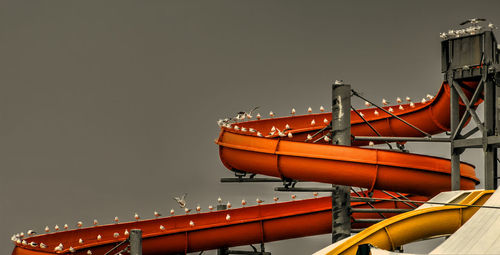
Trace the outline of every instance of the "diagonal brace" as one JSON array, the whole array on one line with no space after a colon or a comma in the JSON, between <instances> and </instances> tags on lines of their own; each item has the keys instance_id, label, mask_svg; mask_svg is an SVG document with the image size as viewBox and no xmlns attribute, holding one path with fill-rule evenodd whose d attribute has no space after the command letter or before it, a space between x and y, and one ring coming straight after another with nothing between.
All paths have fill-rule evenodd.
<instances>
[{"instance_id":1,"label":"diagonal brace","mask_svg":"<svg viewBox=\"0 0 500 255\"><path fill-rule=\"evenodd\" d=\"M462 117L457 128L451 137L452 140L456 139L458 135L461 131L466 121L471 114L474 121L484 135L485 130L484 127L475 111L472 106L478 99L480 95L483 90L484 82L483 78L480 82L473 95L470 102L461 88L459 84L455 81L452 82L451 90L452 88L457 92L461 99L464 103L466 107L466 111Z\"/></svg>"}]
</instances>

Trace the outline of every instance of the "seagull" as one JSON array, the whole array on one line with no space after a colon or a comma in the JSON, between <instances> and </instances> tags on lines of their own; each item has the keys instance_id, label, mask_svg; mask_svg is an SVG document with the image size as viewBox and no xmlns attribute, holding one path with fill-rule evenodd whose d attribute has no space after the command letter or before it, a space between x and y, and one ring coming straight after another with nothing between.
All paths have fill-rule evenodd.
<instances>
[{"instance_id":1,"label":"seagull","mask_svg":"<svg viewBox=\"0 0 500 255\"><path fill-rule=\"evenodd\" d=\"M159 212L155 211L154 212L154 216L157 218L161 216L161 214Z\"/></svg>"},{"instance_id":2,"label":"seagull","mask_svg":"<svg viewBox=\"0 0 500 255\"><path fill-rule=\"evenodd\" d=\"M118 238L119 237L119 233L115 232L113 235L114 238Z\"/></svg>"},{"instance_id":3,"label":"seagull","mask_svg":"<svg viewBox=\"0 0 500 255\"><path fill-rule=\"evenodd\" d=\"M27 233L28 235L32 235L36 234L36 232L32 230L28 230Z\"/></svg>"},{"instance_id":4,"label":"seagull","mask_svg":"<svg viewBox=\"0 0 500 255\"><path fill-rule=\"evenodd\" d=\"M226 220L229 221L231 217L230 216L228 213L226 216Z\"/></svg>"},{"instance_id":5,"label":"seagull","mask_svg":"<svg viewBox=\"0 0 500 255\"><path fill-rule=\"evenodd\" d=\"M114 219L115 223L118 223L119 221L119 219L116 215Z\"/></svg>"},{"instance_id":6,"label":"seagull","mask_svg":"<svg viewBox=\"0 0 500 255\"><path fill-rule=\"evenodd\" d=\"M185 198L187 195L187 193L185 193L180 197L181 198L177 197L172 198L178 203L181 208L185 208L186 204L186 202Z\"/></svg>"},{"instance_id":7,"label":"seagull","mask_svg":"<svg viewBox=\"0 0 500 255\"><path fill-rule=\"evenodd\" d=\"M293 116L296 112L295 108L292 108L291 113Z\"/></svg>"},{"instance_id":8,"label":"seagull","mask_svg":"<svg viewBox=\"0 0 500 255\"><path fill-rule=\"evenodd\" d=\"M222 198L220 197L219 196L217 200L220 205L222 202Z\"/></svg>"},{"instance_id":9,"label":"seagull","mask_svg":"<svg viewBox=\"0 0 500 255\"><path fill-rule=\"evenodd\" d=\"M325 110L323 106L320 106L320 112L324 112Z\"/></svg>"},{"instance_id":10,"label":"seagull","mask_svg":"<svg viewBox=\"0 0 500 255\"><path fill-rule=\"evenodd\" d=\"M135 212L134 217L137 221L138 220L140 219L140 216L136 213Z\"/></svg>"},{"instance_id":11,"label":"seagull","mask_svg":"<svg viewBox=\"0 0 500 255\"><path fill-rule=\"evenodd\" d=\"M397 97L396 102L398 103L402 103L402 99L399 97Z\"/></svg>"},{"instance_id":12,"label":"seagull","mask_svg":"<svg viewBox=\"0 0 500 255\"><path fill-rule=\"evenodd\" d=\"M253 112L254 112L260 107L258 106L256 107L255 107L251 110L247 112L238 112L241 113L245 116L243 117L248 117L246 118L251 119L253 114Z\"/></svg>"},{"instance_id":13,"label":"seagull","mask_svg":"<svg viewBox=\"0 0 500 255\"><path fill-rule=\"evenodd\" d=\"M310 107L308 107L307 111L308 113L312 113L312 108Z\"/></svg>"},{"instance_id":14,"label":"seagull","mask_svg":"<svg viewBox=\"0 0 500 255\"><path fill-rule=\"evenodd\" d=\"M469 23L474 25L480 23L478 22L486 21L486 19L482 18L471 18L473 19L469 19L461 23L460 24L460 25L464 25L469 24Z\"/></svg>"}]
</instances>

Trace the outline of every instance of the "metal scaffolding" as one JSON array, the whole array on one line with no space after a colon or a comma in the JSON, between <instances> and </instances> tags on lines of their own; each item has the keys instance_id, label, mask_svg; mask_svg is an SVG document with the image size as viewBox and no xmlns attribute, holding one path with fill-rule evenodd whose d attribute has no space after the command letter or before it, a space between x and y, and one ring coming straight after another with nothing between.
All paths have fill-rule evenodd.
<instances>
[{"instance_id":1,"label":"metal scaffolding","mask_svg":"<svg viewBox=\"0 0 500 255\"><path fill-rule=\"evenodd\" d=\"M498 188L497 179L497 164L498 158L497 149L500 144L499 128L500 100L498 102L500 69L499 60L499 49L493 31L483 31L482 33L450 39L442 40L442 70L445 79L450 87L450 127L451 169L451 190L460 190L460 155L468 148L482 148L484 155L484 183L485 189L494 189ZM469 100L464 91L468 89L465 83L478 80L480 81ZM460 133L471 117L476 127L465 134ZM476 106L484 99L484 113L482 122L476 111ZM468 138L479 131L481 138ZM465 108L461 119L459 112Z\"/></svg>"}]
</instances>

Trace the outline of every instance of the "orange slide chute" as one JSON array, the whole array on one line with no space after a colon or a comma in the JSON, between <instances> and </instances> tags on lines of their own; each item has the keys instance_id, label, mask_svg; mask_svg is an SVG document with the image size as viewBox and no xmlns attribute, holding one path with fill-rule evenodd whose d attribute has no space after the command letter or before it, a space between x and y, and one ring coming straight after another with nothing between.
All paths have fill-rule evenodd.
<instances>
[{"instance_id":1,"label":"orange slide chute","mask_svg":"<svg viewBox=\"0 0 500 255\"><path fill-rule=\"evenodd\" d=\"M277 177L360 187L371 190L380 189L432 196L440 192L450 190L450 177L451 165L449 159L393 151L334 145L320 138L330 130L308 140L308 136L320 131L331 121L331 113L322 113L243 122L223 126L216 142L219 146L221 160L228 169ZM412 104L405 104L390 110L388 105L384 108L429 134L434 134L449 130L450 97L448 84L444 83L437 95L431 101ZM423 136L420 132L390 115L374 108L358 110L382 136L393 136L412 137ZM461 189L473 189L478 182L472 165L461 162ZM351 112L352 135L357 136L377 136L356 113ZM477 83L468 82L464 86L472 89ZM465 88L466 95L471 96L470 90ZM313 142L316 138L318 143Z\"/></svg>"},{"instance_id":2,"label":"orange slide chute","mask_svg":"<svg viewBox=\"0 0 500 255\"><path fill-rule=\"evenodd\" d=\"M41 255L49 253L60 253L87 254L104 254L127 237L126 233L132 229L141 229L143 233L143 254L176 254L200 251L218 248L265 242L330 233L332 220L331 197L319 198L260 205L227 210L168 217L141 221L98 226L58 232L25 238L25 244L17 244L12 255ZM410 209L408 205L399 202L377 201L372 204L378 208L395 208ZM356 218L377 218L381 216L373 213L355 213ZM365 203L357 202L351 205L356 208L369 208ZM372 224L360 223L354 223L352 228L363 228ZM397 215L393 213L384 213L383 216L388 217ZM377 197L391 198L384 194L376 194ZM62 243L62 250L54 249ZM415 199L426 199L423 197L411 197Z\"/></svg>"},{"instance_id":3,"label":"orange slide chute","mask_svg":"<svg viewBox=\"0 0 500 255\"><path fill-rule=\"evenodd\" d=\"M421 200L450 189L450 163L448 159L383 150L333 145L321 140L314 143L306 138L325 127L331 120L331 113L321 113L236 123L223 125L218 140L221 160L228 169L277 177L361 187L374 192L374 198L391 198L376 189L381 189L407 193L411 199ZM331 197L245 207L221 211L186 215L77 229L29 237L16 244L12 255L39 255L51 253L103 254L126 238L125 232L135 228L143 230L143 254L176 254L280 240L327 233L331 232ZM427 102L399 105L390 111L429 134L437 134L449 129L449 86L444 83L435 98ZM390 115L372 108L359 110L382 136L422 137L420 132L399 121ZM461 189L473 189L478 182L472 165L461 162ZM356 113L351 113L352 131L353 136L372 136L376 135ZM377 208L409 208L405 203L379 201L372 204ZM353 219L390 217L395 214L355 213ZM469 98L478 82L473 81L462 83L465 93ZM352 207L368 208L368 204L355 202ZM368 227L367 223L361 224L353 221L353 228ZM366 145L366 143L354 141L354 145ZM462 103L461 114L465 110Z\"/></svg>"}]
</instances>

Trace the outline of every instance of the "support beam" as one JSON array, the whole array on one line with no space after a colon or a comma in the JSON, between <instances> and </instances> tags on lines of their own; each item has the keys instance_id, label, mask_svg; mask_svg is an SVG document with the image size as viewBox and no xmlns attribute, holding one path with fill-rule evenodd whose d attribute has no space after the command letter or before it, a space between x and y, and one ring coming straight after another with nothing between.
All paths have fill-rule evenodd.
<instances>
[{"instance_id":1,"label":"support beam","mask_svg":"<svg viewBox=\"0 0 500 255\"><path fill-rule=\"evenodd\" d=\"M385 141L392 142L401 141L422 142L450 142L450 139L448 138L425 137L393 137L373 136L356 136L355 135L354 140L363 141Z\"/></svg>"},{"instance_id":2,"label":"support beam","mask_svg":"<svg viewBox=\"0 0 500 255\"><path fill-rule=\"evenodd\" d=\"M275 182L282 183L283 181L282 179L276 178L220 178L220 182L223 183L240 183L247 182L251 183L270 182Z\"/></svg>"},{"instance_id":3,"label":"support beam","mask_svg":"<svg viewBox=\"0 0 500 255\"><path fill-rule=\"evenodd\" d=\"M229 248L225 247L224 247L217 249L217 255L226 255L230 254L229 252ZM227 210L227 205L225 204L219 204L216 206L216 210L219 211L223 210Z\"/></svg>"},{"instance_id":4,"label":"support beam","mask_svg":"<svg viewBox=\"0 0 500 255\"><path fill-rule=\"evenodd\" d=\"M452 136L453 140L459 132L459 118L460 120L459 111L459 98L457 88L451 84L453 84L453 78L447 81L450 85L450 129ZM451 190L460 190L460 155L459 151L455 147L454 141L450 145L451 153Z\"/></svg>"},{"instance_id":5,"label":"support beam","mask_svg":"<svg viewBox=\"0 0 500 255\"><path fill-rule=\"evenodd\" d=\"M402 213L412 211L412 209L390 208L353 208L350 210L354 213Z\"/></svg>"},{"instance_id":6,"label":"support beam","mask_svg":"<svg viewBox=\"0 0 500 255\"><path fill-rule=\"evenodd\" d=\"M333 187L332 188L310 187L288 187L290 188L282 187L275 187L274 189L275 191L286 192L333 192L335 191Z\"/></svg>"},{"instance_id":7,"label":"support beam","mask_svg":"<svg viewBox=\"0 0 500 255\"><path fill-rule=\"evenodd\" d=\"M333 144L349 146L351 145L351 122L350 118L351 106L351 86L344 84L334 84L332 87L332 121L331 140ZM350 236L351 231L350 208L350 193L351 188L348 186L332 185L332 243L333 243Z\"/></svg>"},{"instance_id":8,"label":"support beam","mask_svg":"<svg viewBox=\"0 0 500 255\"><path fill-rule=\"evenodd\" d=\"M130 254L133 255L142 255L142 230L138 229L131 229L129 236L130 248Z\"/></svg>"},{"instance_id":9,"label":"support beam","mask_svg":"<svg viewBox=\"0 0 500 255\"><path fill-rule=\"evenodd\" d=\"M491 79L486 79L484 90L484 94L485 98L484 103L484 124L485 132L487 136L494 136L496 127L496 89L494 84ZM497 188L497 148L489 144L488 143L487 139L483 139L484 160L485 176L484 184L486 190L493 190Z\"/></svg>"}]
</instances>

